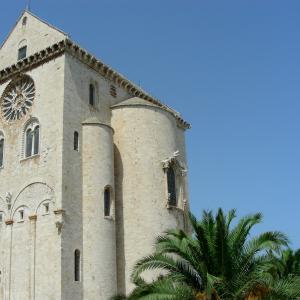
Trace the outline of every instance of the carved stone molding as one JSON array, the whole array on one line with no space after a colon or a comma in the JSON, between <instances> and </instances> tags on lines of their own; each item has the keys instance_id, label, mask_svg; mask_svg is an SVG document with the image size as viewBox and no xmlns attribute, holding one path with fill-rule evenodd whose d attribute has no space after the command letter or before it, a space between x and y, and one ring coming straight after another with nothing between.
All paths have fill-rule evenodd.
<instances>
[{"instance_id":1,"label":"carved stone molding","mask_svg":"<svg viewBox=\"0 0 300 300\"><path fill-rule=\"evenodd\" d=\"M187 169L184 163L179 160L180 152L177 150L168 158L162 161L162 166L165 172L170 166L175 166L175 167L181 176L183 177L187 175Z\"/></svg>"},{"instance_id":2,"label":"carved stone molding","mask_svg":"<svg viewBox=\"0 0 300 300\"><path fill-rule=\"evenodd\" d=\"M73 56L100 74L108 80L112 82L121 88L126 90L130 95L144 99L164 109L172 114L177 119L177 124L180 128L187 129L191 128L191 125L182 118L179 113L152 96L114 70L74 43L70 39L65 39L48 47L45 49L25 58L17 63L2 70L0 70L0 84L1 84L21 73L27 72L56 58L62 55L66 52Z\"/></svg>"}]
</instances>

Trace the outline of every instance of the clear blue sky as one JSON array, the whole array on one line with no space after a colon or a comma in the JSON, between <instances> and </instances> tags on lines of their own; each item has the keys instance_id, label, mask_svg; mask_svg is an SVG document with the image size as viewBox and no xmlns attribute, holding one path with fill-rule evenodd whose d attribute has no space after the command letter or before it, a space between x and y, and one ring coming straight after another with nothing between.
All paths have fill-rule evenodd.
<instances>
[{"instance_id":1,"label":"clear blue sky","mask_svg":"<svg viewBox=\"0 0 300 300\"><path fill-rule=\"evenodd\" d=\"M300 247L300 86L300 0L267 0L229 0L223 1L205 0L92 0L59 0L32 0L32 11L36 14L70 34L73 39L153 94L182 113L185 118L194 126L187 134L191 204L193 212L199 216L202 209L237 208L239 216L260 210L264 215L264 223L257 230L279 229L288 234L295 248ZM25 6L25 0L1 1L0 20L0 40L4 38Z\"/></svg>"}]
</instances>

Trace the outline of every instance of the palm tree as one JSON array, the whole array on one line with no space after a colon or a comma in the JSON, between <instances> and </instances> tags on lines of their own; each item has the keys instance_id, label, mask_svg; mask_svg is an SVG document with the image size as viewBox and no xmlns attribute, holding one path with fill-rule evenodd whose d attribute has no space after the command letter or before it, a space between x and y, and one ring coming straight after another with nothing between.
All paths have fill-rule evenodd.
<instances>
[{"instance_id":1,"label":"palm tree","mask_svg":"<svg viewBox=\"0 0 300 300\"><path fill-rule=\"evenodd\" d=\"M132 300L138 299L149 300L220 300L237 300L278 299L296 299L300 294L300 282L299 277L280 279L271 273L273 259L269 257L271 253L279 253L288 242L286 236L280 232L265 232L254 238L250 238L250 231L254 226L262 221L261 213L244 217L233 227L233 221L236 217L235 210L230 211L226 216L220 208L215 218L212 213L204 211L202 219L198 221L191 213L190 218L192 233L189 234L181 230L169 230L164 235L157 237L154 254L140 260L136 265L132 274L132 279L137 285L136 289L126 298L118 298ZM151 282L146 282L143 278L143 273L148 270L161 271L161 275Z\"/></svg>"},{"instance_id":2,"label":"palm tree","mask_svg":"<svg viewBox=\"0 0 300 300\"><path fill-rule=\"evenodd\" d=\"M300 276L300 249L296 251L294 251L291 249L287 249L281 252L279 258L278 256L274 257L274 263L278 277L282 279L293 275L297 275Z\"/></svg>"}]
</instances>

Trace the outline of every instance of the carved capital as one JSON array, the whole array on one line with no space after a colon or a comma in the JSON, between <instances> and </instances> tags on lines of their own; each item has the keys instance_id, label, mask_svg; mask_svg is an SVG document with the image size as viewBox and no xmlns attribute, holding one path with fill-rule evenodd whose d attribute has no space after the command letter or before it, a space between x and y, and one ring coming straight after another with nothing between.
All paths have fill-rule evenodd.
<instances>
[{"instance_id":1,"label":"carved capital","mask_svg":"<svg viewBox=\"0 0 300 300\"><path fill-rule=\"evenodd\" d=\"M29 215L29 220L32 221L36 221L37 219L37 215L31 215L30 217Z\"/></svg>"}]
</instances>

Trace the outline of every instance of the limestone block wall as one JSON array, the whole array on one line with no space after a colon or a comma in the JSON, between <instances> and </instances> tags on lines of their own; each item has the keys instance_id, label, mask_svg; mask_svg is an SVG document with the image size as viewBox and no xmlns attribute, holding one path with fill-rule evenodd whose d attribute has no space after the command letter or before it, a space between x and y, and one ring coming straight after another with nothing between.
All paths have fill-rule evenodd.
<instances>
[{"instance_id":1,"label":"limestone block wall","mask_svg":"<svg viewBox=\"0 0 300 300\"><path fill-rule=\"evenodd\" d=\"M114 191L113 172L113 162L110 156L104 153L111 153L112 145L111 130L102 128L103 132L99 134L97 129L93 138L93 133L85 142L84 137L84 127L82 123L87 120L93 118L104 124L110 125L111 115L110 106L129 97L125 92L117 87L117 96L113 97L110 93L111 83L96 72L67 53L65 59L66 64L65 73L63 140L63 208L65 212L64 220L65 224L62 233L63 256L62 263L63 274L62 299L96 299L92 296L99 291L100 299L107 300L107 291L114 292L116 284L114 279L115 269L114 264L109 257L115 254L114 246L115 242L114 229L115 224L114 219L105 221L103 213L103 193L105 185L111 185ZM74 252L76 248L82 252L82 278L80 282L74 282ZM96 160L96 164L92 163L85 157L86 163L83 159L84 151L88 151L92 143L101 150L100 154L105 156ZM84 187L91 184L88 179L96 180L92 204L86 199ZM95 106L89 105L89 83L95 84ZM79 151L74 151L73 146L74 131L79 132ZM99 267L98 271L90 268L94 265ZM103 274L101 265L108 269ZM110 133L106 137L105 129ZM94 168L88 167L84 169L85 164ZM111 252L107 253L104 246ZM95 209L89 208L90 204ZM102 272L101 279L99 271Z\"/></svg>"},{"instance_id":2,"label":"limestone block wall","mask_svg":"<svg viewBox=\"0 0 300 300\"><path fill-rule=\"evenodd\" d=\"M48 46L60 41L66 38L66 35L58 30L50 26L28 12L24 12L20 18L17 22L13 30L1 46L0 51L0 68L1 70L17 62L18 52L19 47L22 46L27 45L27 57L37 52L47 48ZM25 17L26 19L26 24L22 24Z\"/></svg>"},{"instance_id":3,"label":"limestone block wall","mask_svg":"<svg viewBox=\"0 0 300 300\"><path fill-rule=\"evenodd\" d=\"M19 121L8 123L0 117L0 129L3 133L5 139L4 158L3 168L0 169L0 212L4 214L0 226L0 266L1 270L0 295L0 300L15 299L59 299L61 295L61 239L55 223L61 219L61 215L55 213L61 208L62 156L62 141L63 133L62 129L63 105L64 59L61 57L27 73L35 81L36 93L33 105L27 115ZM24 127L33 117L40 123L40 150L38 155L24 159ZM1 95L9 82L0 85L0 95ZM45 203L49 203L49 213L44 213ZM20 220L20 210L24 210L24 220ZM11 201L11 209L8 208L7 200Z\"/></svg>"},{"instance_id":4,"label":"limestone block wall","mask_svg":"<svg viewBox=\"0 0 300 300\"><path fill-rule=\"evenodd\" d=\"M130 275L135 262L146 255L151 254L156 236L169 228L184 227L184 201L187 201L186 177L182 177L182 194L178 202L178 208L168 208L166 175L162 167L162 161L173 155L175 151L179 150L179 159L186 165L184 146L183 130L178 127L174 116L162 109L154 106L141 99L134 98L124 103L113 107L112 126L115 131L114 139L115 147L116 210L117 230L117 256L118 278L118 292L126 294L134 287L130 282Z\"/></svg>"},{"instance_id":5,"label":"limestone block wall","mask_svg":"<svg viewBox=\"0 0 300 300\"><path fill-rule=\"evenodd\" d=\"M114 170L113 147L113 130L108 126L94 120L90 120L83 123L83 200L83 282L84 286L83 299L87 300L100 299L109 299L116 294L116 248L115 225L113 207L109 216L104 216L104 192L105 188L109 187L114 191Z\"/></svg>"}]
</instances>

